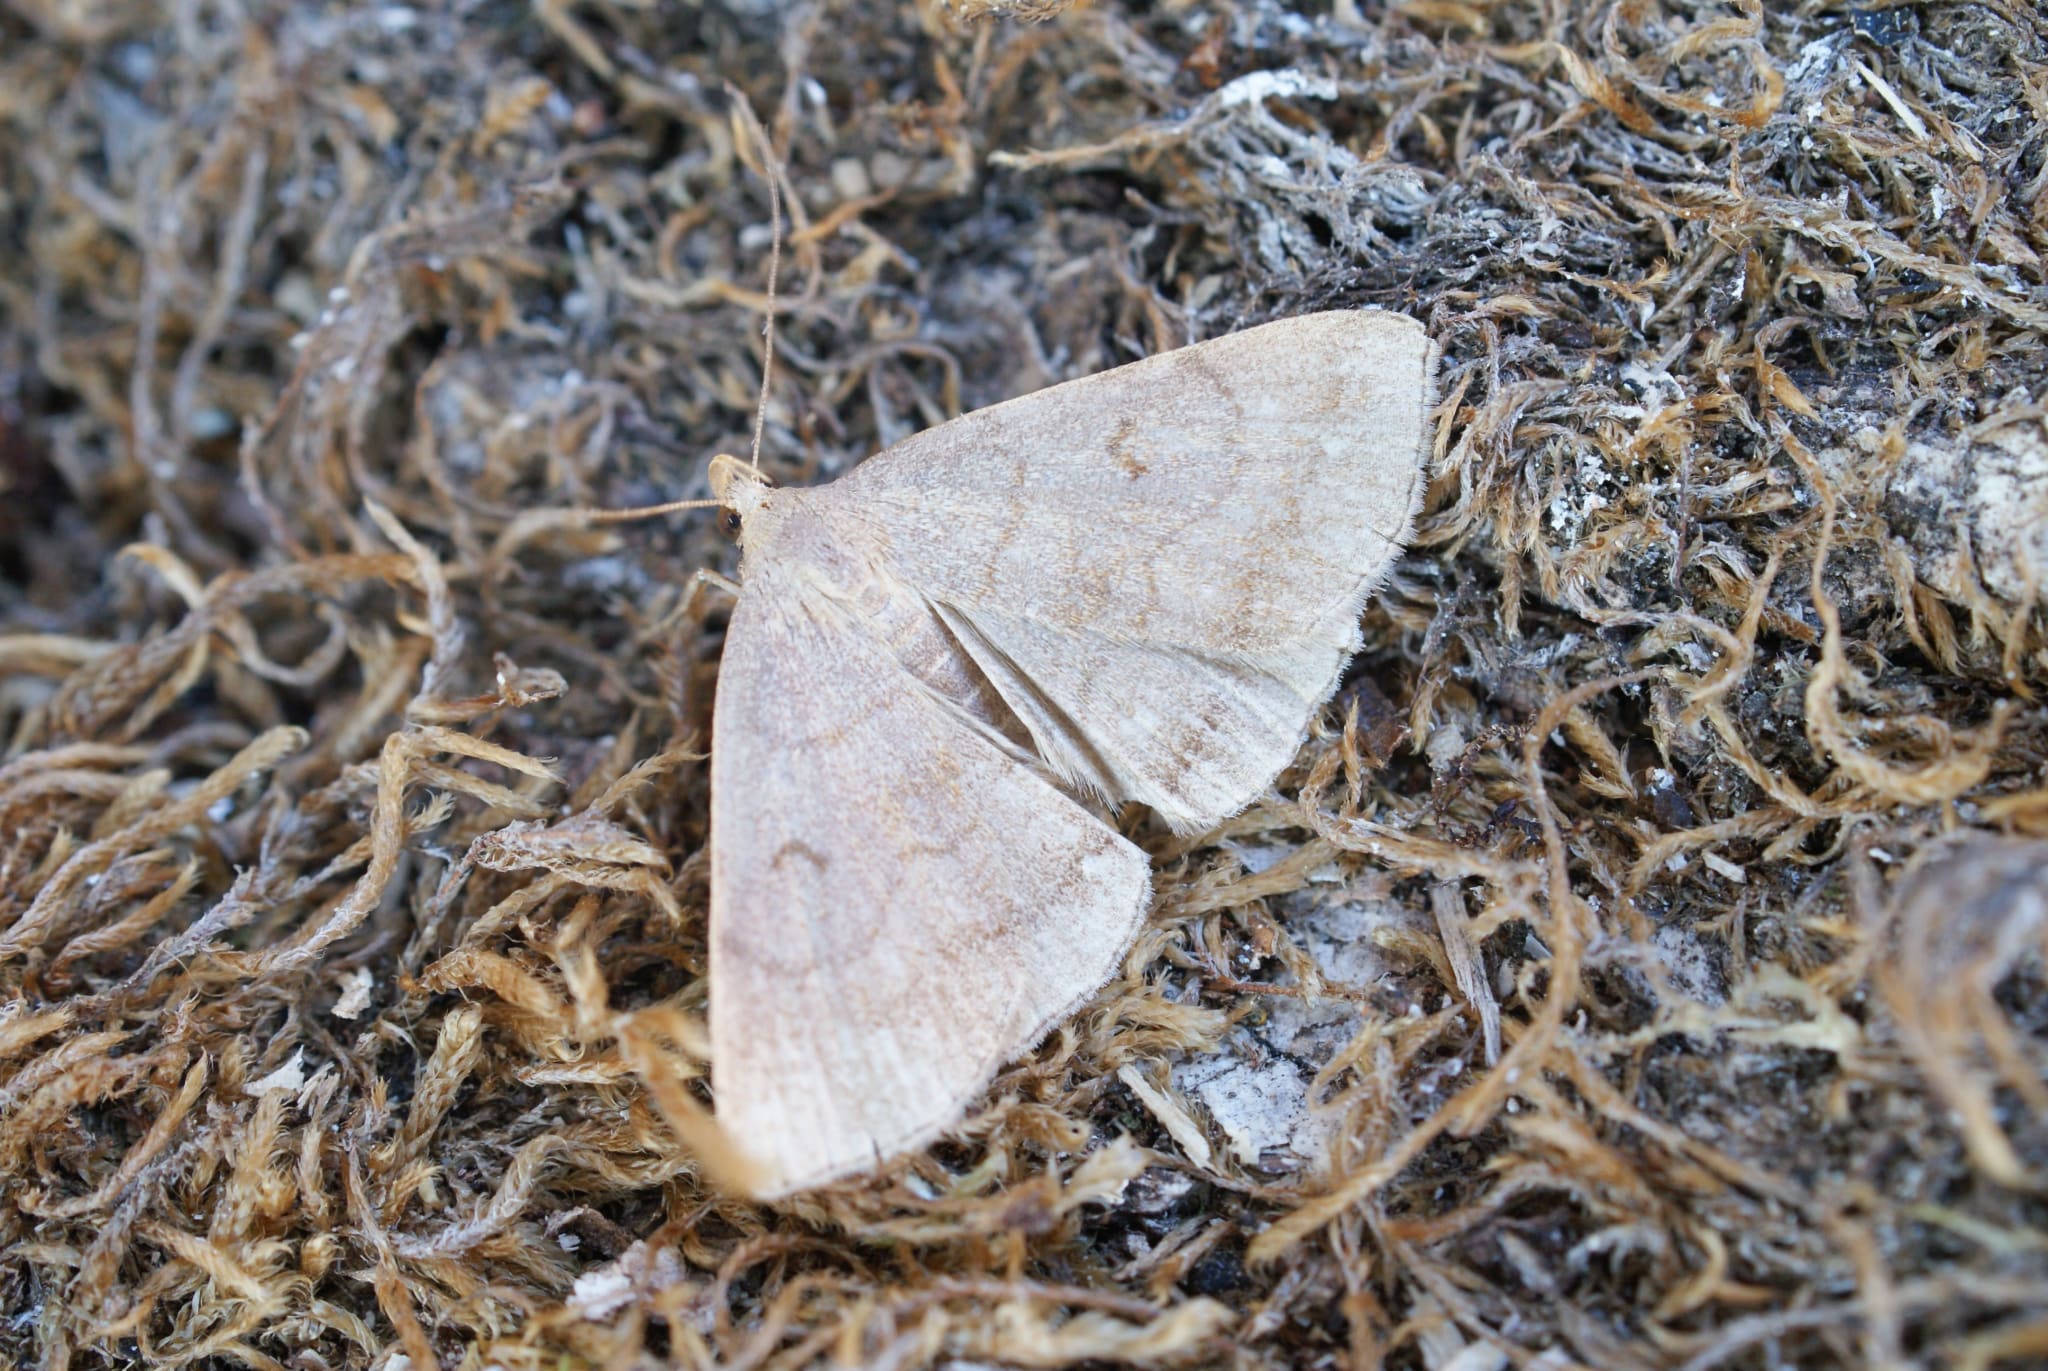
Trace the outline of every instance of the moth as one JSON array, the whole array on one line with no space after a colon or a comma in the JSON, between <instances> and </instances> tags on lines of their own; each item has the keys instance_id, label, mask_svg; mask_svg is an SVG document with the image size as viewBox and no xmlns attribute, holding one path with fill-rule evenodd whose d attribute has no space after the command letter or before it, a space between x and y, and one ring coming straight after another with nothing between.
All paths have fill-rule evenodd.
<instances>
[{"instance_id":1,"label":"moth","mask_svg":"<svg viewBox=\"0 0 2048 1371\"><path fill-rule=\"evenodd\" d=\"M1266 324L978 410L892 446L823 487L777 488L736 458L713 459L712 491L742 546L740 592L729 624L714 705L710 847L710 1025L715 1103L724 1130L752 1163L755 1195L766 1199L834 1180L926 1143L954 1123L1003 1062L1027 1050L1109 978L1149 911L1149 860L1102 816L1123 803L1143 804L1176 832L1200 832L1248 806L1276 780L1359 644L1360 610L1407 539L1422 487L1435 351L1418 323L1390 312L1324 312Z\"/></svg>"}]
</instances>

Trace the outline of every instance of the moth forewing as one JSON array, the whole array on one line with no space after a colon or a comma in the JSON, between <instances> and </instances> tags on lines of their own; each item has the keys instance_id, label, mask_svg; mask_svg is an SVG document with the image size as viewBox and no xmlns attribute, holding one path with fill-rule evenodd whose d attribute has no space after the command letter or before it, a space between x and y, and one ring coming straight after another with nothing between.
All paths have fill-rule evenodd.
<instances>
[{"instance_id":1,"label":"moth forewing","mask_svg":"<svg viewBox=\"0 0 2048 1371\"><path fill-rule=\"evenodd\" d=\"M954 1122L992 1073L1101 985L1133 935L1149 899L1144 856L993 735L1007 724L1072 794L1144 803L1177 831L1206 828L1257 799L1286 765L1355 648L1361 608L1407 537L1422 487L1434 353L1421 326L1399 315L1349 310L1267 324L977 411L896 445L824 488L773 492L742 468L717 473L744 525L744 586L721 669L713 752L711 1032L720 1118L784 1191L827 1181L919 1144Z\"/></svg>"}]
</instances>

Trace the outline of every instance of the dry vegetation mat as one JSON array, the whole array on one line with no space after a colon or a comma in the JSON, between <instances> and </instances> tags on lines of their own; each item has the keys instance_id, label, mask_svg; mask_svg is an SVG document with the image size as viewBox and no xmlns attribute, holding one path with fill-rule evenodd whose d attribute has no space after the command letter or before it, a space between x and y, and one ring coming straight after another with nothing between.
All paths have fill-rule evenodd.
<instances>
[{"instance_id":1,"label":"dry vegetation mat","mask_svg":"<svg viewBox=\"0 0 2048 1371\"><path fill-rule=\"evenodd\" d=\"M2048 1358L2048 616L2048 290L2048 21L2035 5L1408 0L793 4L574 0L432 6L312 0L0 2L0 1361L64 1367L1050 1366L1094 1362L1291 1367L2014 1367ZM597 527L572 511L702 494L708 456L745 447L760 376L770 174L790 209L765 462L780 483L814 482L962 410L1276 316L1376 304L1421 318L1445 351L1430 487L1416 543L1365 617L1366 650L1275 793L1220 830L1182 841L1135 812L1125 827L1154 857L1156 906L1120 974L927 1154L811 1196L756 1208L705 1182L705 739L727 600L688 591L691 570L733 565L712 513ZM760 112L776 156L756 155L733 100Z\"/></svg>"}]
</instances>

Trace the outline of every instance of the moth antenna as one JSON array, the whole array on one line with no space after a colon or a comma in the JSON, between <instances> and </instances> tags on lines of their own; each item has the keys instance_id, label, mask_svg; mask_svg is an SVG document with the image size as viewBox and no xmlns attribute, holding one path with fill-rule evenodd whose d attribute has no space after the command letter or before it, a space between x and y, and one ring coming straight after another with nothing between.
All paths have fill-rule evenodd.
<instances>
[{"instance_id":1,"label":"moth antenna","mask_svg":"<svg viewBox=\"0 0 2048 1371\"><path fill-rule=\"evenodd\" d=\"M742 93L729 82L726 86L736 118L758 151L768 188L771 214L771 240L767 279L762 380L754 420L749 469L758 476L774 359L776 304L782 237L781 169L770 138ZM715 498L680 500L624 509L571 508L533 512L514 521L500 541L499 552L509 551L542 527L626 522L697 509L724 507L725 500ZM713 462L733 462L737 460L722 455Z\"/></svg>"},{"instance_id":2,"label":"moth antenna","mask_svg":"<svg viewBox=\"0 0 2048 1371\"><path fill-rule=\"evenodd\" d=\"M775 344L776 298L782 237L782 222L780 189L781 171L771 140L744 96L728 82L727 88L739 120L756 146L768 188L771 216L771 239L767 277L764 337L763 372L752 437L750 466L758 472L771 384Z\"/></svg>"},{"instance_id":3,"label":"moth antenna","mask_svg":"<svg viewBox=\"0 0 2048 1371\"><path fill-rule=\"evenodd\" d=\"M682 511L719 506L721 502L715 499L682 500L647 506L621 509L578 507L528 510L515 517L500 533L490 553L493 560L509 557L513 551L547 529L579 528L597 524L620 522L649 518Z\"/></svg>"},{"instance_id":4,"label":"moth antenna","mask_svg":"<svg viewBox=\"0 0 2048 1371\"><path fill-rule=\"evenodd\" d=\"M718 507L722 503L716 499L692 499L672 501L653 505L621 509L588 509L572 511L592 523L622 522L654 517L695 509Z\"/></svg>"}]
</instances>

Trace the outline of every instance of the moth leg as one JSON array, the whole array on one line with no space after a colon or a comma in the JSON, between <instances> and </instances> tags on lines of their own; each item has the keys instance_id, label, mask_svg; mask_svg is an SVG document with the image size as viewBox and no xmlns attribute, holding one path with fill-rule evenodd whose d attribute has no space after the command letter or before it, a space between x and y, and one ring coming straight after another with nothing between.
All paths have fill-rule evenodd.
<instances>
[{"instance_id":1,"label":"moth leg","mask_svg":"<svg viewBox=\"0 0 2048 1371\"><path fill-rule=\"evenodd\" d=\"M684 645L699 644L712 611L711 592L723 591L737 600L741 586L734 580L706 567L692 570L680 596L650 629L649 636L673 645L674 655L665 676L664 692L672 716L687 733L692 721L699 721L702 683L696 680L698 649Z\"/></svg>"},{"instance_id":2,"label":"moth leg","mask_svg":"<svg viewBox=\"0 0 2048 1371\"><path fill-rule=\"evenodd\" d=\"M714 570L707 568L699 568L692 573L688 593L693 597L702 586L709 585L722 590L736 599L741 591L740 583Z\"/></svg>"},{"instance_id":3,"label":"moth leg","mask_svg":"<svg viewBox=\"0 0 2048 1371\"><path fill-rule=\"evenodd\" d=\"M736 599L740 591L740 585L730 578L708 568L699 568L691 572L685 584L683 595L652 624L649 630L650 636L672 637L686 629L692 633L701 631L709 611L705 594L707 588L722 590Z\"/></svg>"}]
</instances>

